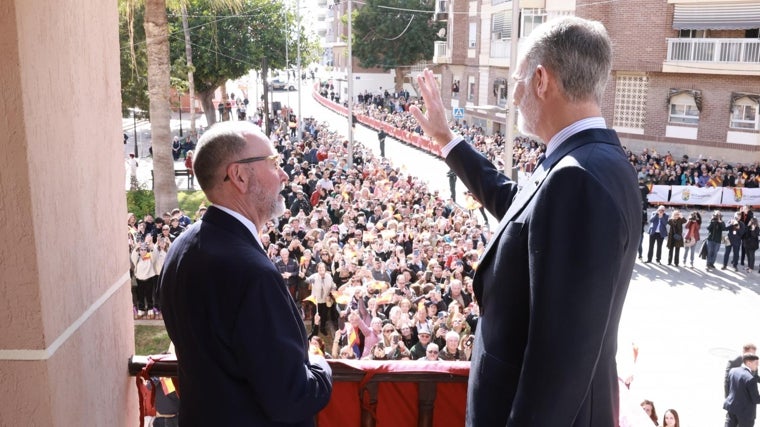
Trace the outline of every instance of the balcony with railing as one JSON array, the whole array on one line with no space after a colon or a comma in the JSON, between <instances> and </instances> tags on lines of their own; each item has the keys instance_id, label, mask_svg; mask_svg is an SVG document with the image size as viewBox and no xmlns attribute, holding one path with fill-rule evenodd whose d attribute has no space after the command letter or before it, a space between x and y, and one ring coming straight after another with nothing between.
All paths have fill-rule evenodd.
<instances>
[{"instance_id":1,"label":"balcony with railing","mask_svg":"<svg viewBox=\"0 0 760 427\"><path fill-rule=\"evenodd\" d=\"M438 64L451 64L451 55L447 45L447 41L434 41L434 52L433 63Z\"/></svg>"},{"instance_id":2,"label":"balcony with railing","mask_svg":"<svg viewBox=\"0 0 760 427\"><path fill-rule=\"evenodd\" d=\"M328 360L333 372L333 390L330 402L315 418L317 426L349 426L372 427L379 425L416 425L420 427L431 427L439 425L464 425L466 394L471 362L412 361ZM147 377L174 377L178 376L176 358L171 354L151 363L149 372L141 372L148 362L148 356L133 356L128 362L128 372L134 376L143 374ZM177 383L180 397L182 384ZM141 399L149 397L141 395Z\"/></svg>"},{"instance_id":3,"label":"balcony with railing","mask_svg":"<svg viewBox=\"0 0 760 427\"><path fill-rule=\"evenodd\" d=\"M502 59L509 58L511 44L511 40L507 39L496 39L490 41L490 59Z\"/></svg>"},{"instance_id":4,"label":"balcony with railing","mask_svg":"<svg viewBox=\"0 0 760 427\"><path fill-rule=\"evenodd\" d=\"M760 40L745 38L738 39L732 38L673 38L667 40L668 45L666 60L663 64L663 72L736 75L760 75Z\"/></svg>"}]
</instances>

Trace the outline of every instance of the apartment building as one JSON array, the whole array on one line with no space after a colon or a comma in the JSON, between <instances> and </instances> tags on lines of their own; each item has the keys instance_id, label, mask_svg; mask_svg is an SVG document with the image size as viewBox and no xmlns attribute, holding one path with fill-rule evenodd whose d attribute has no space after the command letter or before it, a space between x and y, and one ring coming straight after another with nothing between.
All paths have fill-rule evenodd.
<instances>
[{"instance_id":1,"label":"apartment building","mask_svg":"<svg viewBox=\"0 0 760 427\"><path fill-rule=\"evenodd\" d=\"M513 3L505 0L437 0L437 18L447 22L446 39L435 41L434 62L438 64L446 104L465 108L465 120L490 132L505 132L508 97L512 37L524 38L538 25L555 16L572 15L601 21L606 26L613 41L615 58L612 73L602 106L607 124L618 132L624 145L635 152L649 147L663 153L669 150L675 157L685 154L693 158L701 156L737 162L760 161L760 38L760 1L696 0L519 0L517 28L513 28Z\"/></svg>"}]
</instances>

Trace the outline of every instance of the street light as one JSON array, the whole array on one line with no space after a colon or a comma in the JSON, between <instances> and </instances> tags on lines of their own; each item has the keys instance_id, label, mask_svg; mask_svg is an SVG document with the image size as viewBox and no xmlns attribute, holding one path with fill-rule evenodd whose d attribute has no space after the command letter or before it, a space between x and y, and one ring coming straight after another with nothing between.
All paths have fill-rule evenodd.
<instances>
[{"instance_id":1,"label":"street light","mask_svg":"<svg viewBox=\"0 0 760 427\"><path fill-rule=\"evenodd\" d=\"M135 158L139 158L138 153L138 144L136 128L136 121L137 107L133 107L135 108L132 110L133 120L133 130L134 148L134 152Z\"/></svg>"},{"instance_id":2,"label":"street light","mask_svg":"<svg viewBox=\"0 0 760 427\"><path fill-rule=\"evenodd\" d=\"M182 113L181 115L182 110L181 95L178 91L179 107L179 136L181 137L183 136L182 119Z\"/></svg>"}]
</instances>

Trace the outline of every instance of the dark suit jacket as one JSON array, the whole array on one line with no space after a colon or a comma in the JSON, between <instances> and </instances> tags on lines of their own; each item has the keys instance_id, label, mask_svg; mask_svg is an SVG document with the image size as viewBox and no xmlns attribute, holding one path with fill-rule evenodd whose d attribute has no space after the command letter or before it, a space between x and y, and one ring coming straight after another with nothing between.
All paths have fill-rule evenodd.
<instances>
[{"instance_id":1,"label":"dark suit jacket","mask_svg":"<svg viewBox=\"0 0 760 427\"><path fill-rule=\"evenodd\" d=\"M311 362L307 352L307 335L295 304L285 286L281 275L245 226L230 215L212 206L201 221L191 227L172 244L161 275L160 287L163 314L168 333L175 345L178 360L180 397L181 403L179 424L183 426L312 426L315 414L329 402L332 388L330 367L322 359L314 358Z\"/></svg>"},{"instance_id":2,"label":"dark suit jacket","mask_svg":"<svg viewBox=\"0 0 760 427\"><path fill-rule=\"evenodd\" d=\"M659 232L661 237L665 238L668 234L668 230L667 225L668 225L669 217L666 213L660 218L655 211L650 218L650 226L648 232L651 235Z\"/></svg>"},{"instance_id":3,"label":"dark suit jacket","mask_svg":"<svg viewBox=\"0 0 760 427\"><path fill-rule=\"evenodd\" d=\"M521 191L467 143L459 143L445 160L468 188L501 223L485 250L474 278L474 290L482 314L477 328L468 389L467 426L615 426L618 418L618 382L615 362L618 325L639 242L641 219L641 202L635 171L627 161L614 130L595 129L580 132L564 142L539 166Z\"/></svg>"},{"instance_id":4,"label":"dark suit jacket","mask_svg":"<svg viewBox=\"0 0 760 427\"><path fill-rule=\"evenodd\" d=\"M729 373L729 393L724 403L723 408L735 416L740 420L747 421L754 421L756 414L756 408L760 401L760 396L758 389L757 377L752 374L749 369L744 366L732 368Z\"/></svg>"}]
</instances>

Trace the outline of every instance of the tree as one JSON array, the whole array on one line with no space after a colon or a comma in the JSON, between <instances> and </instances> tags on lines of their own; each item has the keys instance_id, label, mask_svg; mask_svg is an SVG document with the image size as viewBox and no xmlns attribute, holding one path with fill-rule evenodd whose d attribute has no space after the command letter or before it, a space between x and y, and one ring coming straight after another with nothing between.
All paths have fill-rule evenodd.
<instances>
[{"instance_id":1,"label":"tree","mask_svg":"<svg viewBox=\"0 0 760 427\"><path fill-rule=\"evenodd\" d=\"M192 58L195 90L203 106L209 124L215 123L216 119L213 97L215 90L228 80L242 77L251 70L262 70L262 59L266 57L270 68L286 68L285 44L291 53L296 51L294 16L281 2L272 2L268 0L242 0L236 15L221 17L209 7L207 2L197 1L190 2L187 9L188 25L192 30L194 48ZM181 45L172 43L172 58L179 58L182 54ZM313 43L304 42L301 49L313 49ZM181 22L172 22L172 28L179 30ZM301 40L307 40L303 34Z\"/></svg>"},{"instance_id":2,"label":"tree","mask_svg":"<svg viewBox=\"0 0 760 427\"><path fill-rule=\"evenodd\" d=\"M127 90L122 92L124 106L126 100L137 106L147 82L148 104L152 134L154 190L157 213L169 211L178 206L176 183L174 177L174 167L171 153L170 104L170 70L169 39L167 9L167 0L120 0L119 9L126 18L130 43L127 47L131 55L132 80L128 81ZM135 16L140 3L144 3L144 18L143 22L145 46L146 70L141 70L138 59L140 55L135 38ZM241 0L205 0L210 3L228 6ZM189 0L169 0L170 5L177 9ZM146 75L147 79L142 82L140 76ZM122 67L122 79L124 79L124 71Z\"/></svg>"},{"instance_id":3,"label":"tree","mask_svg":"<svg viewBox=\"0 0 760 427\"><path fill-rule=\"evenodd\" d=\"M352 53L360 62L361 66L367 68L378 67L384 70L396 69L396 90L401 89L404 78L411 66L421 61L431 60L434 53L434 41L443 24L432 20L434 8L434 1L406 0L367 0L365 4L354 12Z\"/></svg>"},{"instance_id":4,"label":"tree","mask_svg":"<svg viewBox=\"0 0 760 427\"><path fill-rule=\"evenodd\" d=\"M148 77L149 107L151 127L151 136L153 151L153 168L154 192L158 214L169 211L178 206L173 159L171 151L171 135L170 122L171 114L169 98L170 94L170 67L168 23L166 5L166 0L145 0L145 15L144 26L146 38L146 48L148 63L147 73Z\"/></svg>"}]
</instances>

